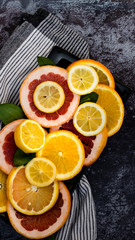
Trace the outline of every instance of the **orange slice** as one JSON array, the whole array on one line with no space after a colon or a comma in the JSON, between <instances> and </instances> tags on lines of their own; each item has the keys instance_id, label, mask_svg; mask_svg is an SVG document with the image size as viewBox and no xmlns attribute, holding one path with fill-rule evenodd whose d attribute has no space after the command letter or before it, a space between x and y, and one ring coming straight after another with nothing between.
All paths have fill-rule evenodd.
<instances>
[{"instance_id":1,"label":"orange slice","mask_svg":"<svg viewBox=\"0 0 135 240\"><path fill-rule=\"evenodd\" d=\"M45 137L46 133L42 127L36 121L30 120L25 120L17 126L15 130L14 136L16 145L23 151L27 153L33 153L39 151L44 145L45 141Z\"/></svg>"},{"instance_id":2,"label":"orange slice","mask_svg":"<svg viewBox=\"0 0 135 240\"><path fill-rule=\"evenodd\" d=\"M108 135L107 128L105 127L102 132L96 135L97 136L92 136L90 137L84 136L78 132L75 128L73 124L73 120L71 119L70 121L58 127L52 128L48 131L53 132L60 130L67 130L72 132L77 135L80 140L82 141L85 151L85 157L84 166L88 166L92 164L97 160L104 149L106 145L108 137Z\"/></svg>"},{"instance_id":3,"label":"orange slice","mask_svg":"<svg viewBox=\"0 0 135 240\"><path fill-rule=\"evenodd\" d=\"M6 194L6 184L7 176L4 172L0 170L0 213L7 211L6 210L7 199Z\"/></svg>"},{"instance_id":4,"label":"orange slice","mask_svg":"<svg viewBox=\"0 0 135 240\"><path fill-rule=\"evenodd\" d=\"M47 211L51 208L53 207L57 200L59 192L58 182L56 181L50 185L49 186L40 188L29 183L25 175L25 168L26 167L23 166L19 167L14 167L11 171L7 179L7 195L9 200L14 208L20 212L29 215L38 215L43 213Z\"/></svg>"},{"instance_id":5,"label":"orange slice","mask_svg":"<svg viewBox=\"0 0 135 240\"><path fill-rule=\"evenodd\" d=\"M98 104L103 108L104 108L107 114L107 122L108 136L111 136L118 132L122 125L124 117L124 106L121 98L117 92L113 89L103 84L99 84L94 91L95 92L98 94L98 98L97 103Z\"/></svg>"},{"instance_id":6,"label":"orange slice","mask_svg":"<svg viewBox=\"0 0 135 240\"><path fill-rule=\"evenodd\" d=\"M44 147L41 151L37 152L37 157L44 157L52 161L55 165L57 170L56 179L59 180L66 180L72 178L80 172L83 166L84 161L85 157L85 154L83 145L76 135L68 131L57 131L53 133L50 133L47 135Z\"/></svg>"},{"instance_id":7,"label":"orange slice","mask_svg":"<svg viewBox=\"0 0 135 240\"><path fill-rule=\"evenodd\" d=\"M113 77L111 73L104 65L97 61L90 59L82 59L77 61L72 63L72 64L68 66L67 71L69 71L73 66L77 66L84 65L89 66L93 68L94 68L97 73L99 78L99 82L100 84L104 84L109 86L113 88L115 88L115 82Z\"/></svg>"},{"instance_id":8,"label":"orange slice","mask_svg":"<svg viewBox=\"0 0 135 240\"><path fill-rule=\"evenodd\" d=\"M56 175L56 168L54 164L49 160L45 158L34 158L26 165L25 169L25 173L26 177L31 184L40 187L44 187L49 185L54 182Z\"/></svg>"},{"instance_id":9,"label":"orange slice","mask_svg":"<svg viewBox=\"0 0 135 240\"><path fill-rule=\"evenodd\" d=\"M19 233L28 238L34 239L38 239L45 238L51 235L59 230L65 223L69 215L71 207L71 199L70 194L66 186L61 182L59 182L59 189L60 191L58 199L56 203L53 208L52 208L48 211L40 215L33 215L31 216L25 215L15 210L12 206L8 201L7 207L7 211L10 222L14 229Z\"/></svg>"}]
</instances>

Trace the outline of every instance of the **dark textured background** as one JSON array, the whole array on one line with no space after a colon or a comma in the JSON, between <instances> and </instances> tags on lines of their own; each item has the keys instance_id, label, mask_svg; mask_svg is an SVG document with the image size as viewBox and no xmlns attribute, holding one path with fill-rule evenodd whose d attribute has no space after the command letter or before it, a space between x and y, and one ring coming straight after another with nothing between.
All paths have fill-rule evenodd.
<instances>
[{"instance_id":1,"label":"dark textured background","mask_svg":"<svg viewBox=\"0 0 135 240\"><path fill-rule=\"evenodd\" d=\"M0 49L13 31L21 21L21 17L23 12L33 13L39 8L43 8L55 14L63 23L77 31L88 41L90 48L90 54L92 58L101 62L109 68L115 78L135 90L135 0L123 1L119 1L111 0L107 1L93 0L57 0L19 0L0 0ZM134 172L133 157L135 160L135 111L135 97L134 92L125 104L125 117L123 125L120 131L109 139L106 148L96 163L89 167L87 175L91 185L96 207L97 215L98 240L135 240L135 218L134 214L135 204L134 206L135 193L133 188L135 171ZM6 228L2 230L6 231Z\"/></svg>"}]
</instances>

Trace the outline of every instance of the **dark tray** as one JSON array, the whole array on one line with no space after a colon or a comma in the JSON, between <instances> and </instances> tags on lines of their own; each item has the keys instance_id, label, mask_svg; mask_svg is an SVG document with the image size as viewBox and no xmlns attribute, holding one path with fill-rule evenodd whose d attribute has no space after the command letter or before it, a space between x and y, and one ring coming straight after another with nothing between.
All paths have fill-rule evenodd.
<instances>
[{"instance_id":1,"label":"dark tray","mask_svg":"<svg viewBox=\"0 0 135 240\"><path fill-rule=\"evenodd\" d=\"M79 58L78 58L72 54L59 47L55 46L50 53L48 57L58 66L65 68L67 68L69 64L70 64L75 61L79 60ZM116 90L120 95L124 103L125 103L128 98L132 92L132 89L131 89L123 84L116 80L115 83L116 87L115 88ZM82 175L87 171L87 167L83 167L83 168L79 174L72 179L70 180L65 181L65 183L67 186L70 192L72 193L75 188L76 188L77 184L79 181ZM9 222L8 218L7 213L1 213L0 216L1 217L8 223L10 223Z\"/></svg>"}]
</instances>

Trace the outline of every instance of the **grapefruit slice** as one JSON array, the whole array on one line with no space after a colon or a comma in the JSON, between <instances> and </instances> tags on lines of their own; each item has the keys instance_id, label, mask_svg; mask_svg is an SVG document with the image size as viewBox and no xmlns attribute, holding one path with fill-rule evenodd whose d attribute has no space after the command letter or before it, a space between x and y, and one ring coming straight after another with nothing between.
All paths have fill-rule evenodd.
<instances>
[{"instance_id":1,"label":"grapefruit slice","mask_svg":"<svg viewBox=\"0 0 135 240\"><path fill-rule=\"evenodd\" d=\"M58 131L59 130L67 130L74 133L75 134L79 137L83 144L85 151L85 157L84 166L88 166L94 163L99 157L106 145L108 136L107 128L105 127L102 132L97 135L93 136L84 136L76 130L73 124L73 119L70 120L64 124L59 127L55 127L50 129L50 132Z\"/></svg>"},{"instance_id":2,"label":"grapefruit slice","mask_svg":"<svg viewBox=\"0 0 135 240\"><path fill-rule=\"evenodd\" d=\"M17 232L23 235L28 238L35 239L39 239L47 237L51 235L60 229L65 223L69 215L71 207L71 199L70 194L66 186L61 182L59 182L59 187L60 191L58 199L56 203L53 208L48 211L47 212L37 216L32 215L32 216L25 215L15 210L9 202L7 204L7 211L9 218L11 224Z\"/></svg>"},{"instance_id":3,"label":"grapefruit slice","mask_svg":"<svg viewBox=\"0 0 135 240\"><path fill-rule=\"evenodd\" d=\"M53 66L42 66L44 67L39 67L32 71L27 77L24 81L20 89L20 99L21 105L27 117L36 121L41 125L44 127L51 127L58 126L68 121L73 115L77 108L79 104L80 98L80 96L71 92L68 86L67 81L67 71L64 69L59 67ZM56 111L53 113L46 113L41 111L35 106L33 98L34 92L37 86L43 82L45 82L46 81L53 81L57 83L63 88L65 96L65 100L64 103L61 108Z\"/></svg>"},{"instance_id":4,"label":"grapefruit slice","mask_svg":"<svg viewBox=\"0 0 135 240\"><path fill-rule=\"evenodd\" d=\"M13 162L13 158L15 153L17 149L17 147L14 140L14 132L16 128L24 119L20 119L12 122L5 126L0 132L0 169L7 174L9 174L9 173L13 167L14 166Z\"/></svg>"}]
</instances>

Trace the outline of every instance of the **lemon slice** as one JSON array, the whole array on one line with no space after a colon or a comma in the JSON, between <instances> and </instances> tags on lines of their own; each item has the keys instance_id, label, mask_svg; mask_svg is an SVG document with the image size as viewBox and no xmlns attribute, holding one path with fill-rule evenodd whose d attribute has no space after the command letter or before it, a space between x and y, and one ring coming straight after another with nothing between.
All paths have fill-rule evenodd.
<instances>
[{"instance_id":1,"label":"lemon slice","mask_svg":"<svg viewBox=\"0 0 135 240\"><path fill-rule=\"evenodd\" d=\"M72 178L80 172L83 166L85 157L85 154L83 145L81 141L76 135L69 131L62 130L51 133L47 135L44 147L40 151L36 153L37 157L44 157L48 159L54 163L56 167L57 170L56 179L61 181L64 180L70 179Z\"/></svg>"},{"instance_id":2,"label":"lemon slice","mask_svg":"<svg viewBox=\"0 0 135 240\"><path fill-rule=\"evenodd\" d=\"M97 74L95 70L91 67L83 65L77 65L70 68L69 68L67 80L68 80L68 84L71 91L79 95L83 95L92 92L97 85L99 81L98 75Z\"/></svg>"},{"instance_id":3,"label":"lemon slice","mask_svg":"<svg viewBox=\"0 0 135 240\"><path fill-rule=\"evenodd\" d=\"M34 103L39 110L46 113L52 113L58 110L63 105L65 100L65 96L63 88L57 83L52 81L45 81L38 85L35 90L34 93L33 97Z\"/></svg>"},{"instance_id":4,"label":"lemon slice","mask_svg":"<svg viewBox=\"0 0 135 240\"><path fill-rule=\"evenodd\" d=\"M25 175L25 169L24 165L19 167L15 167L13 168L8 176L7 181L7 196L10 202L14 208L20 212L25 214L28 215L38 215L43 213L47 211L53 207L56 202L58 198L59 192L59 185L57 181L55 181L51 184L49 186L43 187L38 187L29 183Z\"/></svg>"},{"instance_id":5,"label":"lemon slice","mask_svg":"<svg viewBox=\"0 0 135 240\"><path fill-rule=\"evenodd\" d=\"M76 61L69 65L67 69L68 72L73 66L77 66L84 65L94 68L94 69L97 73L99 78L99 83L102 84L108 85L109 87L114 88L115 88L115 82L113 76L107 67L106 67L101 63L97 61L90 59L83 59Z\"/></svg>"},{"instance_id":6,"label":"lemon slice","mask_svg":"<svg viewBox=\"0 0 135 240\"><path fill-rule=\"evenodd\" d=\"M95 103L90 102L86 102L86 103L80 105L77 110L73 118L73 122L74 126L77 130L79 132L83 135L86 136L93 136L99 134L103 129L106 125L107 120L107 116L105 110L97 104Z\"/></svg>"},{"instance_id":7,"label":"lemon slice","mask_svg":"<svg viewBox=\"0 0 135 240\"><path fill-rule=\"evenodd\" d=\"M49 185L54 182L56 175L56 168L54 164L49 160L45 158L34 158L26 165L25 170L25 174L28 181L33 185L40 187L44 187Z\"/></svg>"},{"instance_id":8,"label":"lemon slice","mask_svg":"<svg viewBox=\"0 0 135 240\"><path fill-rule=\"evenodd\" d=\"M19 148L26 153L36 152L40 150L44 145L45 141L45 132L43 128L35 121L31 120L25 120L17 126L15 130L14 136L15 142L18 147Z\"/></svg>"}]
</instances>

